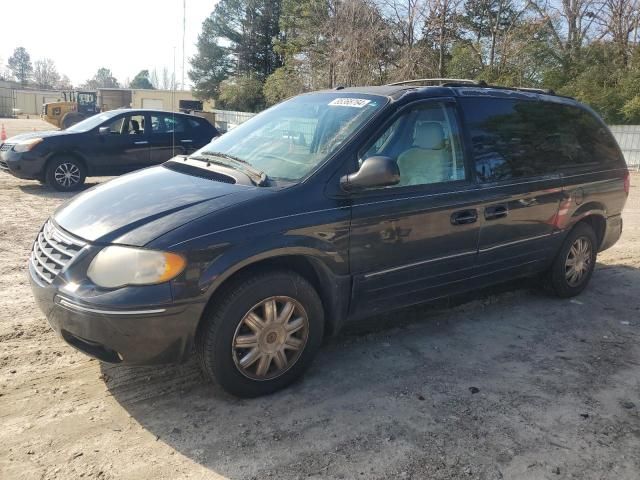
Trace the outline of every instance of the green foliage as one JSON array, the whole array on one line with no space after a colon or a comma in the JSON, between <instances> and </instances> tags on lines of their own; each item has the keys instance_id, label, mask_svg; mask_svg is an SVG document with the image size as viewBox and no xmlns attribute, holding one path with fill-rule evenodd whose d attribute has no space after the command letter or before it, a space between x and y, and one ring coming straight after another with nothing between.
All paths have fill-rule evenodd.
<instances>
[{"instance_id":1,"label":"green foliage","mask_svg":"<svg viewBox=\"0 0 640 480\"><path fill-rule=\"evenodd\" d=\"M268 77L264 85L263 92L266 103L269 106L306 91L299 74L289 67L281 67Z\"/></svg>"},{"instance_id":2,"label":"green foliage","mask_svg":"<svg viewBox=\"0 0 640 480\"><path fill-rule=\"evenodd\" d=\"M95 75L90 79L85 82L82 87L87 89L108 88L119 88L120 86L117 80L113 75L110 69L102 67L103 68L99 68Z\"/></svg>"},{"instance_id":3,"label":"green foliage","mask_svg":"<svg viewBox=\"0 0 640 480\"><path fill-rule=\"evenodd\" d=\"M154 85L151 83L149 70L144 69L140 71L133 79L130 83L130 88L145 89L155 89Z\"/></svg>"},{"instance_id":4,"label":"green foliage","mask_svg":"<svg viewBox=\"0 0 640 480\"><path fill-rule=\"evenodd\" d=\"M621 16L614 2L602 2L598 8L597 22L590 8L577 8L570 2L556 2L553 7L541 0L325 0L221 0L204 24L198 43L198 54L192 59L190 76L200 97L216 97L219 104L253 111L304 91L342 86L371 85L415 78L439 76L483 80L488 83L510 86L548 88L590 104L609 123L640 122L640 48L636 42L640 13L636 7L629 6Z\"/></svg>"},{"instance_id":5,"label":"green foliage","mask_svg":"<svg viewBox=\"0 0 640 480\"><path fill-rule=\"evenodd\" d=\"M24 47L17 47L9 58L7 64L14 77L24 86L32 76L33 68L30 58L30 56Z\"/></svg>"},{"instance_id":6,"label":"green foliage","mask_svg":"<svg viewBox=\"0 0 640 480\"><path fill-rule=\"evenodd\" d=\"M218 106L225 109L241 111L256 112L265 107L262 91L263 85L259 79L244 76L242 77L233 77L222 82L220 86L220 92L218 96Z\"/></svg>"},{"instance_id":7,"label":"green foliage","mask_svg":"<svg viewBox=\"0 0 640 480\"><path fill-rule=\"evenodd\" d=\"M198 52L191 60L191 69L188 75L194 83L194 92L201 98L217 97L222 93L221 84L226 78L251 76L262 82L282 64L281 58L274 50L274 39L279 35L280 0L221 0L216 6L210 16L204 21L202 30L197 43Z\"/></svg>"}]
</instances>

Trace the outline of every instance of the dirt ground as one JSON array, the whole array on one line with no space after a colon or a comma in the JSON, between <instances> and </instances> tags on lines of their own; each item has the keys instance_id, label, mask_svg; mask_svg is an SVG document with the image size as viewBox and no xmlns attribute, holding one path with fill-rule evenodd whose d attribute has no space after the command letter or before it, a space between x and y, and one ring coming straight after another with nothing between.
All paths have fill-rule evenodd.
<instances>
[{"instance_id":1,"label":"dirt ground","mask_svg":"<svg viewBox=\"0 0 640 480\"><path fill-rule=\"evenodd\" d=\"M416 308L379 318L327 340L312 368L301 381L281 393L253 400L237 400L206 383L194 362L167 368L131 368L103 365L69 348L50 329L30 294L25 268L32 241L41 224L68 195L56 193L34 182L20 181L0 172L0 289L3 294L0 327L0 473L1 479L266 479L329 478L360 479L640 479L640 175L632 176L632 193L626 208L624 236L615 247L601 254L590 288L575 300L552 299L526 282L483 292L465 304Z\"/></svg>"}]
</instances>

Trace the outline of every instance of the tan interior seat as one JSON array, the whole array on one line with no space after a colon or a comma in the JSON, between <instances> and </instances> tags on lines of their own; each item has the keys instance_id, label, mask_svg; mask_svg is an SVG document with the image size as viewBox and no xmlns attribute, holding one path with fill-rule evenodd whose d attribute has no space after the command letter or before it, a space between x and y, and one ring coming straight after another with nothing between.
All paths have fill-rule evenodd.
<instances>
[{"instance_id":1,"label":"tan interior seat","mask_svg":"<svg viewBox=\"0 0 640 480\"><path fill-rule=\"evenodd\" d=\"M445 147L445 138L442 126L439 122L423 121L415 123L412 147L399 155L397 162L400 171L401 185L416 185L442 182L448 180L450 161L450 156Z\"/></svg>"}]
</instances>

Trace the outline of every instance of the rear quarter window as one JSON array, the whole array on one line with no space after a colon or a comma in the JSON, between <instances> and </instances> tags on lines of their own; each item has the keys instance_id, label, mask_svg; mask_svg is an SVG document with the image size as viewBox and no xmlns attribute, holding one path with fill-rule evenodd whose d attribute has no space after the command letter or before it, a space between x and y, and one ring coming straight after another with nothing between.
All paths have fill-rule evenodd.
<instances>
[{"instance_id":1,"label":"rear quarter window","mask_svg":"<svg viewBox=\"0 0 640 480\"><path fill-rule=\"evenodd\" d=\"M477 176L480 181L496 181L550 174L609 168L619 162L620 154L614 139L601 121L588 111L578 107L551 102L486 98L465 98L461 102L464 111L466 127L471 140L473 157Z\"/></svg>"}]
</instances>

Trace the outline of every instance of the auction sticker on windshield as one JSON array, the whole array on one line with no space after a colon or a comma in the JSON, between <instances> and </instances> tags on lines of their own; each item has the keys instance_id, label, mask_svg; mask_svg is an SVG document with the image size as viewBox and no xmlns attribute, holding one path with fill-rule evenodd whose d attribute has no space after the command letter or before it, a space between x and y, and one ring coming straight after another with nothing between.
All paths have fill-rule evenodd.
<instances>
[{"instance_id":1,"label":"auction sticker on windshield","mask_svg":"<svg viewBox=\"0 0 640 480\"><path fill-rule=\"evenodd\" d=\"M361 108L365 106L370 103L370 100L358 98L336 98L328 104L334 106L343 106Z\"/></svg>"}]
</instances>

